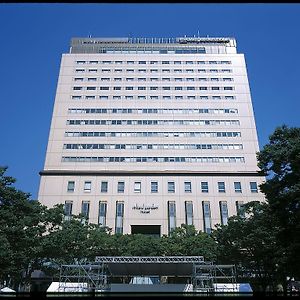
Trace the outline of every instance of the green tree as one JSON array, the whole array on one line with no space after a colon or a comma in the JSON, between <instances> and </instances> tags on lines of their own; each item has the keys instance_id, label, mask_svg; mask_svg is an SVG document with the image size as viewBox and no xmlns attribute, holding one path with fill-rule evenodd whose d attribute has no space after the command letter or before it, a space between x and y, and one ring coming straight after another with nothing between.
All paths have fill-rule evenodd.
<instances>
[{"instance_id":1,"label":"green tree","mask_svg":"<svg viewBox=\"0 0 300 300\"><path fill-rule=\"evenodd\" d=\"M279 221L280 229L277 234L277 238L285 250L284 256L286 259L285 269L287 270L289 276L300 278L300 187L300 128L294 127L288 127L284 125L277 128L271 136L269 142L258 155L259 166L265 176L267 176L267 181L260 186L261 190L265 194L271 210Z\"/></svg>"},{"instance_id":2,"label":"green tree","mask_svg":"<svg viewBox=\"0 0 300 300\"><path fill-rule=\"evenodd\" d=\"M204 256L205 260L214 261L216 257L217 246L213 239L207 234L201 231L197 231L193 225L188 225L182 224L181 227L178 227L171 232L169 236L165 235L161 237L161 248L160 253L163 255L176 255L199 256Z\"/></svg>"},{"instance_id":3,"label":"green tree","mask_svg":"<svg viewBox=\"0 0 300 300\"><path fill-rule=\"evenodd\" d=\"M278 221L271 212L268 204L253 201L244 205L244 209L246 214L246 218L235 216L230 217L227 225L217 225L212 235L218 245L218 263L235 264L237 268L237 273L240 279L251 280L254 285L260 285L264 291L269 284L275 288L278 283L284 283L285 279L285 273L281 266L282 266L284 258L283 253L283 249L276 239L277 234L279 230Z\"/></svg>"},{"instance_id":4,"label":"green tree","mask_svg":"<svg viewBox=\"0 0 300 300\"><path fill-rule=\"evenodd\" d=\"M42 237L45 232L45 226L43 223L43 219L46 208L35 201L29 199L30 194L17 190L13 185L16 180L12 177L4 175L8 167L1 167L0 170L0 251L0 280L10 284L13 288L17 288L24 278L28 280L32 270L32 263L39 254L41 249L40 245Z\"/></svg>"}]
</instances>

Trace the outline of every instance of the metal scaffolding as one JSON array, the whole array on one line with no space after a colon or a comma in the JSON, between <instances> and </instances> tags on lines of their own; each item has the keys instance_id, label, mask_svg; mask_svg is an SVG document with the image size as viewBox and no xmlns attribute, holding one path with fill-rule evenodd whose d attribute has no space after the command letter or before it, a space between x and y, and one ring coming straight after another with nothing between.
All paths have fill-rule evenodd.
<instances>
[{"instance_id":1,"label":"metal scaffolding","mask_svg":"<svg viewBox=\"0 0 300 300\"><path fill-rule=\"evenodd\" d=\"M76 285L82 292L94 292L109 291L111 287L110 281L114 277L127 277L156 275L159 276L180 276L189 279L192 284L192 292L205 292L210 293L215 292L215 284L220 283L224 284L229 283L233 292L236 286L236 273L234 265L216 265L211 262L205 262L203 256L159 256L155 257L123 256L114 257L110 256L97 256L94 263L83 264L61 265L60 274L59 290L64 292L68 290L68 285Z\"/></svg>"},{"instance_id":2,"label":"metal scaffolding","mask_svg":"<svg viewBox=\"0 0 300 300\"><path fill-rule=\"evenodd\" d=\"M147 257L137 256L115 256L117 257L109 256L98 256L95 258L95 262L102 263L197 263L204 262L204 257L202 256L151 256Z\"/></svg>"},{"instance_id":3,"label":"metal scaffolding","mask_svg":"<svg viewBox=\"0 0 300 300\"><path fill-rule=\"evenodd\" d=\"M194 264L193 269L192 281L193 285L193 289L196 293L197 291L202 292L214 292L215 288L214 284L220 283L220 279L222 283L228 283L232 284L232 291L235 291L236 287L236 271L234 265L215 265L211 262L204 262L206 263Z\"/></svg>"},{"instance_id":4,"label":"metal scaffolding","mask_svg":"<svg viewBox=\"0 0 300 300\"><path fill-rule=\"evenodd\" d=\"M76 283L76 288L79 288L81 291L86 292L98 291L105 290L109 289L109 281L108 283L109 271L104 263L94 264L84 264L76 263L78 264L66 265L61 265L60 272L59 286L59 290L66 292L65 291L70 288L67 283Z\"/></svg>"}]
</instances>

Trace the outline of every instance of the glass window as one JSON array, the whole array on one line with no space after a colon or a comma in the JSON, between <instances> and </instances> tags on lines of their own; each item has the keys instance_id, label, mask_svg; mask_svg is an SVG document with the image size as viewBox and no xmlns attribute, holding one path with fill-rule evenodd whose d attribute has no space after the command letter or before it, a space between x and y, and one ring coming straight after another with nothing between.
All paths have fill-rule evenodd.
<instances>
[{"instance_id":1,"label":"glass window","mask_svg":"<svg viewBox=\"0 0 300 300\"><path fill-rule=\"evenodd\" d=\"M118 181L118 188L117 189L118 193L124 193L125 186L125 182L124 181L120 181L119 183Z\"/></svg>"},{"instance_id":2,"label":"glass window","mask_svg":"<svg viewBox=\"0 0 300 300\"><path fill-rule=\"evenodd\" d=\"M204 228L204 232L205 232L209 234L211 233L211 220L210 203L208 201L204 201L202 202L203 214Z\"/></svg>"},{"instance_id":3,"label":"glass window","mask_svg":"<svg viewBox=\"0 0 300 300\"><path fill-rule=\"evenodd\" d=\"M258 191L257 182L250 182L250 187L251 193L258 193Z\"/></svg>"},{"instance_id":4,"label":"glass window","mask_svg":"<svg viewBox=\"0 0 300 300\"><path fill-rule=\"evenodd\" d=\"M168 221L169 233L170 235L171 231L175 229L176 227L176 205L174 201L169 201L168 204Z\"/></svg>"},{"instance_id":5,"label":"glass window","mask_svg":"<svg viewBox=\"0 0 300 300\"><path fill-rule=\"evenodd\" d=\"M82 205L81 214L87 219L89 219L89 213L90 203L87 201L82 201Z\"/></svg>"},{"instance_id":6,"label":"glass window","mask_svg":"<svg viewBox=\"0 0 300 300\"><path fill-rule=\"evenodd\" d=\"M85 181L84 186L84 192L91 192L91 181Z\"/></svg>"},{"instance_id":7,"label":"glass window","mask_svg":"<svg viewBox=\"0 0 300 300\"><path fill-rule=\"evenodd\" d=\"M72 208L73 202L71 201L65 201L64 210L65 220L70 220L70 219L72 215Z\"/></svg>"},{"instance_id":8,"label":"glass window","mask_svg":"<svg viewBox=\"0 0 300 300\"><path fill-rule=\"evenodd\" d=\"M234 188L236 193L242 193L241 183L239 182L234 182Z\"/></svg>"},{"instance_id":9,"label":"glass window","mask_svg":"<svg viewBox=\"0 0 300 300\"><path fill-rule=\"evenodd\" d=\"M221 221L222 225L227 225L228 221L228 213L227 202L225 201L221 201L219 202L220 206Z\"/></svg>"},{"instance_id":10,"label":"glass window","mask_svg":"<svg viewBox=\"0 0 300 300\"><path fill-rule=\"evenodd\" d=\"M218 182L218 192L221 193L225 193L226 192L225 189L225 182Z\"/></svg>"},{"instance_id":11,"label":"glass window","mask_svg":"<svg viewBox=\"0 0 300 300\"><path fill-rule=\"evenodd\" d=\"M171 193L175 193L175 182L168 182L168 192Z\"/></svg>"},{"instance_id":12,"label":"glass window","mask_svg":"<svg viewBox=\"0 0 300 300\"><path fill-rule=\"evenodd\" d=\"M75 188L75 181L68 181L67 191L70 192L74 192Z\"/></svg>"},{"instance_id":13,"label":"glass window","mask_svg":"<svg viewBox=\"0 0 300 300\"><path fill-rule=\"evenodd\" d=\"M244 218L245 216L245 211L243 205L243 201L236 201L236 210L237 214L239 217Z\"/></svg>"},{"instance_id":14,"label":"glass window","mask_svg":"<svg viewBox=\"0 0 300 300\"><path fill-rule=\"evenodd\" d=\"M201 192L204 193L208 193L209 192L208 187L208 182L201 182Z\"/></svg>"},{"instance_id":15,"label":"glass window","mask_svg":"<svg viewBox=\"0 0 300 300\"><path fill-rule=\"evenodd\" d=\"M192 191L191 182L187 181L189 182L184 182L184 188L186 193L191 193Z\"/></svg>"},{"instance_id":16,"label":"glass window","mask_svg":"<svg viewBox=\"0 0 300 300\"><path fill-rule=\"evenodd\" d=\"M116 202L116 212L115 229L115 233L118 234L122 234L123 232L123 225L124 207L124 203L122 202Z\"/></svg>"},{"instance_id":17,"label":"glass window","mask_svg":"<svg viewBox=\"0 0 300 300\"><path fill-rule=\"evenodd\" d=\"M107 207L107 203L105 202L101 202L100 200L99 205L99 211L98 224L101 226L106 226L106 217Z\"/></svg>"},{"instance_id":18,"label":"glass window","mask_svg":"<svg viewBox=\"0 0 300 300\"><path fill-rule=\"evenodd\" d=\"M101 184L101 193L107 193L108 189L108 182L106 181L102 181Z\"/></svg>"},{"instance_id":19,"label":"glass window","mask_svg":"<svg viewBox=\"0 0 300 300\"><path fill-rule=\"evenodd\" d=\"M134 192L137 193L141 193L141 182L134 182Z\"/></svg>"},{"instance_id":20,"label":"glass window","mask_svg":"<svg viewBox=\"0 0 300 300\"><path fill-rule=\"evenodd\" d=\"M185 203L185 207L186 221L186 225L193 225L193 205L192 201L186 201Z\"/></svg>"},{"instance_id":21,"label":"glass window","mask_svg":"<svg viewBox=\"0 0 300 300\"><path fill-rule=\"evenodd\" d=\"M151 193L158 193L158 182L156 181L152 181L151 184Z\"/></svg>"}]
</instances>

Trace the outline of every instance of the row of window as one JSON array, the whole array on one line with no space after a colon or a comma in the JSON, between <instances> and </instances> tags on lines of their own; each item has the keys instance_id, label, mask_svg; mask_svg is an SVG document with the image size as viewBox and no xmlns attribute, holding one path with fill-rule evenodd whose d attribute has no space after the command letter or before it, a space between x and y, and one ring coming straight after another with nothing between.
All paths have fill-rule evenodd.
<instances>
[{"instance_id":1,"label":"row of window","mask_svg":"<svg viewBox=\"0 0 300 300\"><path fill-rule=\"evenodd\" d=\"M113 162L136 163L164 163L168 162L189 163L245 163L245 157L95 157L73 156L63 156L61 162L83 162L94 163L98 162L103 163Z\"/></svg>"},{"instance_id":2,"label":"row of window","mask_svg":"<svg viewBox=\"0 0 300 300\"><path fill-rule=\"evenodd\" d=\"M84 90L91 91L99 90L103 91L112 90L116 91L117 90L131 90L129 91L136 90L148 90L152 91L163 90L163 91L168 90L168 91L173 90L177 91L180 90L188 90L186 91L195 90L209 90L213 91L218 90L222 90L226 91L230 90L230 91L234 90L234 87L228 86L221 87L217 86L208 87L206 86L194 87L196 86L186 86L188 87L177 86L173 87L167 86L160 87L156 86L144 87L146 86L137 86L139 87L128 86L124 87L118 86L111 87L107 86L102 86L98 87L94 86L89 86L85 87L81 86L75 86L74 85L73 90L80 91Z\"/></svg>"},{"instance_id":3,"label":"row of window","mask_svg":"<svg viewBox=\"0 0 300 300\"><path fill-rule=\"evenodd\" d=\"M102 95L98 96L94 95L86 95L85 97L82 95L72 95L71 98L75 100L84 99L94 99L109 100L107 99L119 100L123 99L128 100L161 100L159 99L168 100L181 100L185 99L190 100L199 100L197 99L204 100L233 100L237 97L230 95L223 96L219 95L210 96L206 95L204 96L198 95L174 95L176 96L170 95L138 95L132 96L134 95L110 95L112 96L106 95Z\"/></svg>"},{"instance_id":4,"label":"row of window","mask_svg":"<svg viewBox=\"0 0 300 300\"><path fill-rule=\"evenodd\" d=\"M86 78L82 77L75 77L74 80L76 82L81 82L88 81L86 82L107 81L123 81L121 80L133 82L134 81L139 81L137 82L144 81L142 82L149 81L176 81L174 82L181 81L179 82L185 81L189 82L200 81L206 81L219 82L223 81L227 82L229 81L233 81L235 80L231 77L222 78L222 77L211 78L205 77L195 78L197 77L187 78L186 77L172 78L168 77L164 78L164 77L160 78L156 77L152 78L136 78L132 77L128 78L115 78L103 77L99 78L95 77L90 77Z\"/></svg>"},{"instance_id":5,"label":"row of window","mask_svg":"<svg viewBox=\"0 0 300 300\"><path fill-rule=\"evenodd\" d=\"M229 108L220 109L210 108L202 108L204 109L192 108L188 109L184 108L163 108L159 109L155 108L70 108L67 113L84 114L94 113L101 114L230 114L237 114L239 109Z\"/></svg>"},{"instance_id":6,"label":"row of window","mask_svg":"<svg viewBox=\"0 0 300 300\"><path fill-rule=\"evenodd\" d=\"M84 132L65 132L65 137L204 137L241 137L241 132L148 132L150 131L144 132Z\"/></svg>"},{"instance_id":7,"label":"row of window","mask_svg":"<svg viewBox=\"0 0 300 300\"><path fill-rule=\"evenodd\" d=\"M167 73L218 73L231 73L234 71L231 69L124 69L122 72L122 69L117 70L107 69L86 69L82 68L80 69L75 69L75 73L86 73L84 72L93 73L121 73L121 72L132 73L138 72L139 73L149 73L147 72L154 73L160 73L158 72Z\"/></svg>"},{"instance_id":8,"label":"row of window","mask_svg":"<svg viewBox=\"0 0 300 300\"><path fill-rule=\"evenodd\" d=\"M160 149L200 149L219 150L223 149L224 150L243 149L243 144L64 144L62 149L135 149L139 150Z\"/></svg>"},{"instance_id":9,"label":"row of window","mask_svg":"<svg viewBox=\"0 0 300 300\"><path fill-rule=\"evenodd\" d=\"M67 120L66 123L68 125L153 125L208 125L212 125L233 126L231 125L237 126L241 125L239 120Z\"/></svg>"},{"instance_id":10,"label":"row of window","mask_svg":"<svg viewBox=\"0 0 300 300\"><path fill-rule=\"evenodd\" d=\"M124 202L118 201L116 202L115 221L115 234L122 234L123 232L124 206ZM210 202L208 201L202 201L202 207L204 227L204 232L210 234L212 228ZM168 229L169 233L176 228L176 203L173 201L168 201ZM107 202L103 201L99 201L98 218L98 224L101 226L107 226ZM192 201L185 201L185 221L187 225L194 225L193 203ZM228 213L227 201L219 201L219 207L221 223L223 225L227 225L229 216ZM73 201L65 201L64 210L66 220L70 220L72 215ZM81 209L81 213L88 221L90 210L90 201L82 201ZM236 212L240 217L245 218L245 213L243 207L243 201L236 201Z\"/></svg>"},{"instance_id":11,"label":"row of window","mask_svg":"<svg viewBox=\"0 0 300 300\"><path fill-rule=\"evenodd\" d=\"M134 190L133 188L134 193L142 193L142 186L141 181L135 181L134 184ZM125 182L120 180L117 184L117 193L125 193ZM101 181L100 188L100 193L108 193L108 181ZM207 181L200 182L201 192L204 193L209 193L209 186ZM184 181L184 191L187 193L192 193L192 185L191 181ZM168 193L175 193L175 181L168 181L167 185L168 189ZM218 192L221 193L226 193L225 182L217 182ZM251 193L258 193L258 189L257 182L250 182L249 185ZM84 181L84 192L91 192L92 186L92 181ZM75 181L68 181L67 188L67 192L75 192ZM151 193L158 193L158 181L151 181ZM242 193L242 187L241 182L234 182L234 187L235 193Z\"/></svg>"},{"instance_id":12,"label":"row of window","mask_svg":"<svg viewBox=\"0 0 300 300\"><path fill-rule=\"evenodd\" d=\"M161 61L152 61L154 60L148 61L143 60L141 61L114 61L108 60L100 61L96 60L88 61L82 60L78 60L77 59L76 64L143 64L141 65L148 64L152 64L150 65L157 64L206 64L230 64L233 62L225 60L219 61L220 60L202 61L204 60L198 61L190 61L192 60L186 61L169 61L165 60Z\"/></svg>"}]
</instances>

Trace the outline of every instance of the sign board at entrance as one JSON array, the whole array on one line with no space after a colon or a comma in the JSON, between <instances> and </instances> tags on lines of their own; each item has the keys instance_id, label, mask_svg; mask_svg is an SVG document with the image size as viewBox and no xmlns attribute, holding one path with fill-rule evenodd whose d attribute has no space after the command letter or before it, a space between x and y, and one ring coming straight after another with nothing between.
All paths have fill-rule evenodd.
<instances>
[{"instance_id":1,"label":"sign board at entrance","mask_svg":"<svg viewBox=\"0 0 300 300\"><path fill-rule=\"evenodd\" d=\"M149 214L152 210L156 210L158 209L158 205L153 204L151 205L144 205L146 204L141 205L135 204L132 208L133 210L137 210L141 212L139 213L145 214Z\"/></svg>"}]
</instances>

